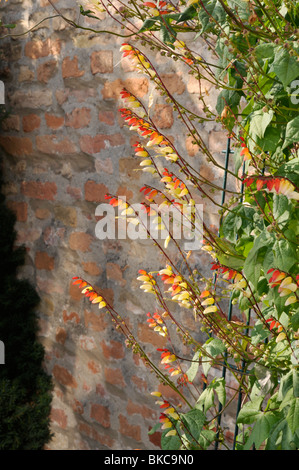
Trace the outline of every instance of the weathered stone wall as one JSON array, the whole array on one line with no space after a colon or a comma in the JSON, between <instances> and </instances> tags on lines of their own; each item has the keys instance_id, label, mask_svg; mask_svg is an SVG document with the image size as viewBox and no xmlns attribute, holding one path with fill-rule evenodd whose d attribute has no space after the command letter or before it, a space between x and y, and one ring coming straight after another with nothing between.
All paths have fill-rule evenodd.
<instances>
[{"instance_id":1,"label":"weathered stone wall","mask_svg":"<svg viewBox=\"0 0 299 470\"><path fill-rule=\"evenodd\" d=\"M159 417L159 410L149 393L157 388L157 382L140 360L125 348L123 336L114 329L109 317L92 306L72 284L72 276L77 275L85 278L107 296L116 309L127 319L138 340L150 351L164 344L162 337L155 335L146 325L146 312L153 311L152 299L140 294L139 284L136 280L138 268L157 269L163 267L163 258L156 254L149 241L113 240L98 240L95 235L97 205L104 202L106 192L124 196L131 202L140 202L139 190L144 182L151 182L151 176L135 170L139 166L131 146L136 137L125 128L118 112L120 106L119 93L123 85L147 102L151 92L151 83L144 77L135 73L128 62L120 62L119 48L123 40L114 36L73 29L56 15L47 0L9 0L0 4L0 13L4 22L17 23L16 33L21 33L49 16L29 33L18 37L1 39L1 78L5 85L6 108L9 113L3 123L0 140L4 162L5 190L9 206L17 213L18 243L27 246L27 260L23 274L33 282L42 298L39 309L40 325L40 338L46 349L45 369L54 377L52 416L53 441L47 446L51 449L113 449L158 448L160 435L147 436L148 431ZM185 137L170 105L157 95L151 111L159 128L179 146L192 161L193 165L212 181L221 182L222 175L209 166L189 137ZM170 63L156 54L155 58L164 81L177 99L196 110L200 110L198 82L184 72L183 65ZM202 125L201 134L216 158L222 158L222 151L226 146L226 134L214 123ZM56 1L55 5L69 18L78 18L78 7L74 0ZM217 226L217 208L206 205L206 220L209 225ZM206 82L206 101L212 108L215 104L215 93ZM198 326L184 313L188 327L195 331ZM202 266L208 266L209 258L204 255L199 259ZM201 44L201 54L208 54L206 46ZM91 20L84 25L96 25Z\"/></svg>"}]
</instances>

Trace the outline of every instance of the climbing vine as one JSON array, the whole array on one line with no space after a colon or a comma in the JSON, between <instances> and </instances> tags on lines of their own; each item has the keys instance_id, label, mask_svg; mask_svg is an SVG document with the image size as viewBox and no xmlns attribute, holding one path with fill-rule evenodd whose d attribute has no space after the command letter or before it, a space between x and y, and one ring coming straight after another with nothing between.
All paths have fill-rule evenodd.
<instances>
[{"instance_id":1,"label":"climbing vine","mask_svg":"<svg viewBox=\"0 0 299 470\"><path fill-rule=\"evenodd\" d=\"M142 357L162 383L177 391L183 405L179 407L169 402L159 390L151 392L162 412L159 421L153 431L162 428L162 449L210 449L212 445L227 447L220 417L233 399L241 397L237 421L236 449L295 449L299 447L299 375L298 371L299 283L298 269L299 131L298 100L299 90L299 5L294 2L279 0L196 0L172 2L131 0L127 2L100 0L80 5L81 16L94 18L113 18L119 29L110 32L125 38L119 52L138 72L147 76L167 102L172 104L176 116L211 168L222 170L236 181L233 190L224 189L226 199L219 202L218 195L224 190L207 179L159 129L151 118L150 103L144 103L126 89L121 94L123 104L120 113L126 125L139 139L133 150L140 159L140 170L153 176L153 183L141 187L144 213L153 217L157 229L167 230L163 243L152 236L155 248L165 255L165 266L150 273L141 266L137 277L141 290L155 298L155 313L148 313L146 320L153 333L165 336L170 346L159 350L160 362L154 365L119 314L86 280L75 277L74 282L95 306L106 309L119 329L125 333L127 346ZM219 93L215 113L206 102L204 89L200 95L202 113L198 114L172 95L149 56L150 50L157 51L169 61L182 62L186 71L198 81L200 91L203 80L210 82ZM189 254L174 237L174 226L164 225L163 210L172 207L182 216L194 236L202 239L201 249L211 255L211 277L207 279L190 266ZM233 149L234 167L222 165L211 153L200 135L200 123L215 122L223 127ZM201 220L199 234L195 193L216 205L219 211L219 231L215 233ZM144 221L134 207L119 197L108 193L107 200L129 224L144 225ZM177 313L177 308L188 310L205 338L201 340L190 332ZM190 357L181 357L171 338L172 325L176 328L182 343L189 346ZM208 372L224 365L237 384L231 389L225 375L212 377ZM206 44L216 59L210 61L201 56L196 44L198 37ZM230 312L232 306L240 311L239 320L232 319ZM76 28L83 27L68 20Z\"/></svg>"}]
</instances>

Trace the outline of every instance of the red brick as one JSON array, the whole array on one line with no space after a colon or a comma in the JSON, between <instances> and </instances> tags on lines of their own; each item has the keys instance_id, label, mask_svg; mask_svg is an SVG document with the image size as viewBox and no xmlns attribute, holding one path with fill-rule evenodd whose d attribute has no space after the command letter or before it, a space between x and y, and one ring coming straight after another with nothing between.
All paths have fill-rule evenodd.
<instances>
[{"instance_id":1,"label":"red brick","mask_svg":"<svg viewBox=\"0 0 299 470\"><path fill-rule=\"evenodd\" d=\"M147 78L143 77L136 77L130 78L125 80L117 79L113 81L106 81L103 88L101 92L104 99L112 99L119 100L121 89L125 88L139 98L143 97L148 93L149 85Z\"/></svg>"},{"instance_id":2,"label":"red brick","mask_svg":"<svg viewBox=\"0 0 299 470\"><path fill-rule=\"evenodd\" d=\"M72 284L74 283L70 282L69 289L69 295L71 298L72 299L76 301L81 301L82 303L82 295L80 291L77 286L76 286Z\"/></svg>"},{"instance_id":3,"label":"red brick","mask_svg":"<svg viewBox=\"0 0 299 470\"><path fill-rule=\"evenodd\" d=\"M77 388L78 385L75 379L72 375L66 368L61 366L57 364L55 364L53 368L52 373L54 377L57 381L63 385L68 386L72 388Z\"/></svg>"},{"instance_id":4,"label":"red brick","mask_svg":"<svg viewBox=\"0 0 299 470\"><path fill-rule=\"evenodd\" d=\"M2 130L6 131L10 131L12 130L16 131L20 131L20 119L18 115L12 115L12 114L2 120L2 125L1 123Z\"/></svg>"},{"instance_id":5,"label":"red brick","mask_svg":"<svg viewBox=\"0 0 299 470\"><path fill-rule=\"evenodd\" d=\"M42 208L37 208L35 211L35 217L42 220L47 218L50 217L51 213L48 209Z\"/></svg>"},{"instance_id":6,"label":"red brick","mask_svg":"<svg viewBox=\"0 0 299 470\"><path fill-rule=\"evenodd\" d=\"M99 134L94 137L87 135L82 136L80 140L80 147L82 151L88 154L93 154L98 153L102 150L107 149L111 146L112 147L123 145L125 142L124 138L122 134L118 134L106 135Z\"/></svg>"},{"instance_id":7,"label":"red brick","mask_svg":"<svg viewBox=\"0 0 299 470\"><path fill-rule=\"evenodd\" d=\"M36 59L49 56L50 55L59 55L61 48L61 44L59 40L54 40L49 38L44 41L38 40L29 41L25 45L25 55L32 59Z\"/></svg>"},{"instance_id":8,"label":"red brick","mask_svg":"<svg viewBox=\"0 0 299 470\"><path fill-rule=\"evenodd\" d=\"M105 196L108 192L108 189L104 184L100 183L96 183L95 181L90 180L85 183L84 191L85 189L85 200L91 202L108 202L105 200Z\"/></svg>"},{"instance_id":9,"label":"red brick","mask_svg":"<svg viewBox=\"0 0 299 470\"><path fill-rule=\"evenodd\" d=\"M127 419L124 415L119 415L119 422L120 424L119 429L120 433L137 441L141 441L141 431L140 426L136 425L130 425Z\"/></svg>"},{"instance_id":10,"label":"red brick","mask_svg":"<svg viewBox=\"0 0 299 470\"><path fill-rule=\"evenodd\" d=\"M35 265L37 269L47 270L50 271L54 269L54 258L50 256L45 252L37 252L35 258Z\"/></svg>"},{"instance_id":11,"label":"red brick","mask_svg":"<svg viewBox=\"0 0 299 470\"><path fill-rule=\"evenodd\" d=\"M110 413L109 409L102 405L95 403L91 405L90 417L100 423L103 427L108 428L110 427Z\"/></svg>"},{"instance_id":12,"label":"red brick","mask_svg":"<svg viewBox=\"0 0 299 470\"><path fill-rule=\"evenodd\" d=\"M140 172L136 172L137 162L136 163L136 158L130 157L121 157L119 160L119 170L120 174L130 179L137 180L140 178Z\"/></svg>"},{"instance_id":13,"label":"red brick","mask_svg":"<svg viewBox=\"0 0 299 470\"><path fill-rule=\"evenodd\" d=\"M97 348L94 338L86 335L80 335L79 340L79 347L84 350L86 351L90 351Z\"/></svg>"},{"instance_id":14,"label":"red brick","mask_svg":"<svg viewBox=\"0 0 299 470\"><path fill-rule=\"evenodd\" d=\"M63 61L62 66L62 76L64 79L69 78L75 78L83 76L86 72L83 70L79 70L78 65L78 57L76 55L72 60L70 57L66 57Z\"/></svg>"},{"instance_id":15,"label":"red brick","mask_svg":"<svg viewBox=\"0 0 299 470\"><path fill-rule=\"evenodd\" d=\"M114 125L115 121L115 114L111 111L100 111L99 114L99 121L104 123L110 126Z\"/></svg>"},{"instance_id":16,"label":"red brick","mask_svg":"<svg viewBox=\"0 0 299 470\"><path fill-rule=\"evenodd\" d=\"M67 137L63 137L62 140L58 140L57 135L44 135L42 136L36 136L36 141L37 149L41 152L50 155L65 155L78 153L76 147Z\"/></svg>"},{"instance_id":17,"label":"red brick","mask_svg":"<svg viewBox=\"0 0 299 470\"><path fill-rule=\"evenodd\" d=\"M74 109L71 113L66 116L66 120L65 124L67 127L71 127L77 129L83 128L88 126L91 120L91 110L88 108L82 107L84 108L78 108Z\"/></svg>"},{"instance_id":18,"label":"red brick","mask_svg":"<svg viewBox=\"0 0 299 470\"><path fill-rule=\"evenodd\" d=\"M27 221L28 209L27 203L23 202L8 201L7 204L7 205L16 215L17 221L21 222L25 222Z\"/></svg>"},{"instance_id":19,"label":"red brick","mask_svg":"<svg viewBox=\"0 0 299 470\"><path fill-rule=\"evenodd\" d=\"M106 322L104 314L86 311L85 309L84 314L84 318L85 326L86 328L90 328L94 331L100 332L105 330L107 326L107 322ZM80 292L79 288L77 290ZM81 296L82 298L82 293Z\"/></svg>"},{"instance_id":20,"label":"red brick","mask_svg":"<svg viewBox=\"0 0 299 470\"><path fill-rule=\"evenodd\" d=\"M63 312L63 319L64 323L67 323L69 321L73 322L77 324L81 323L80 322L80 318L79 315L75 312L70 312L69 315L65 309ZM78 288L76 290L80 292ZM81 292L80 294L80 299L81 297Z\"/></svg>"},{"instance_id":21,"label":"red brick","mask_svg":"<svg viewBox=\"0 0 299 470\"><path fill-rule=\"evenodd\" d=\"M34 80L34 71L32 70L27 66L20 66L19 70L18 81L20 82L24 82L28 81L30 82Z\"/></svg>"},{"instance_id":22,"label":"red brick","mask_svg":"<svg viewBox=\"0 0 299 470\"><path fill-rule=\"evenodd\" d=\"M82 193L81 189L76 187L68 186L67 188L67 192L72 198L77 200L81 199L82 195Z\"/></svg>"},{"instance_id":23,"label":"red brick","mask_svg":"<svg viewBox=\"0 0 299 470\"><path fill-rule=\"evenodd\" d=\"M26 182L22 182L21 186L21 190L24 195L31 198L37 199L50 200L54 200L57 192L57 185L53 182L46 182L28 181Z\"/></svg>"},{"instance_id":24,"label":"red brick","mask_svg":"<svg viewBox=\"0 0 299 470\"><path fill-rule=\"evenodd\" d=\"M98 442L102 445L106 446L108 448L114 448L112 447L116 445L114 441L110 436L106 435L102 435L93 427L85 423L79 423L78 428L80 433L87 435L90 438Z\"/></svg>"},{"instance_id":25,"label":"red brick","mask_svg":"<svg viewBox=\"0 0 299 470\"><path fill-rule=\"evenodd\" d=\"M56 130L63 126L64 122L64 117L62 116L56 116L51 114L45 113L45 118L47 126L52 129Z\"/></svg>"},{"instance_id":26,"label":"red brick","mask_svg":"<svg viewBox=\"0 0 299 470\"><path fill-rule=\"evenodd\" d=\"M97 91L95 87L92 88L76 89L74 89L70 90L69 96L73 99L74 102L82 103L89 99L90 98L96 98L97 100Z\"/></svg>"},{"instance_id":27,"label":"red brick","mask_svg":"<svg viewBox=\"0 0 299 470\"><path fill-rule=\"evenodd\" d=\"M161 449L161 441L162 433L158 431L151 434L149 434L149 441L156 446ZM152 427L149 427L148 431L151 431Z\"/></svg>"},{"instance_id":28,"label":"red brick","mask_svg":"<svg viewBox=\"0 0 299 470\"><path fill-rule=\"evenodd\" d=\"M39 228L29 228L25 225L26 228L22 230L23 229L18 229L17 234L17 242L15 242L19 245L25 245L31 242L36 242L40 237L41 233L41 229Z\"/></svg>"},{"instance_id":29,"label":"red brick","mask_svg":"<svg viewBox=\"0 0 299 470\"><path fill-rule=\"evenodd\" d=\"M126 386L126 384L122 373L120 369L108 368L107 366L104 371L105 375L105 379L107 383L118 386L122 387L122 388Z\"/></svg>"},{"instance_id":30,"label":"red brick","mask_svg":"<svg viewBox=\"0 0 299 470\"><path fill-rule=\"evenodd\" d=\"M116 196L121 197L126 197L127 202L130 198L131 200L134 194L133 191L129 190L127 187L123 186L119 186L116 193Z\"/></svg>"},{"instance_id":31,"label":"red brick","mask_svg":"<svg viewBox=\"0 0 299 470\"><path fill-rule=\"evenodd\" d=\"M131 378L131 382L137 387L139 391L143 393L147 391L147 382L143 379L134 375Z\"/></svg>"},{"instance_id":32,"label":"red brick","mask_svg":"<svg viewBox=\"0 0 299 470\"><path fill-rule=\"evenodd\" d=\"M123 279L123 273L120 267L120 266L115 263L109 262L107 262L106 267L106 272L107 278L108 280L112 280L118 283L122 286L126 285L126 281L127 280Z\"/></svg>"},{"instance_id":33,"label":"red brick","mask_svg":"<svg viewBox=\"0 0 299 470\"><path fill-rule=\"evenodd\" d=\"M50 417L52 422L53 422L63 429L66 429L67 425L67 416L64 411L65 410L54 408L52 408L51 411Z\"/></svg>"},{"instance_id":34,"label":"red brick","mask_svg":"<svg viewBox=\"0 0 299 470\"><path fill-rule=\"evenodd\" d=\"M66 328L58 327L56 330L55 341L63 345L65 342L67 337L67 333L65 329Z\"/></svg>"},{"instance_id":35,"label":"red brick","mask_svg":"<svg viewBox=\"0 0 299 470\"><path fill-rule=\"evenodd\" d=\"M11 106L16 107L23 109L28 108L40 110L43 107L48 107L52 105L52 90L50 89L42 90L30 90L25 92L21 90L18 90L13 93L10 99Z\"/></svg>"},{"instance_id":36,"label":"red brick","mask_svg":"<svg viewBox=\"0 0 299 470\"><path fill-rule=\"evenodd\" d=\"M96 276L102 273L102 269L97 263L93 262L83 262L82 265L85 272L92 276Z\"/></svg>"},{"instance_id":37,"label":"red brick","mask_svg":"<svg viewBox=\"0 0 299 470\"><path fill-rule=\"evenodd\" d=\"M199 152L199 147L195 142L194 144L194 139L192 136L188 136L186 139L185 146L186 144L186 148L188 155L193 157L194 156Z\"/></svg>"},{"instance_id":38,"label":"red brick","mask_svg":"<svg viewBox=\"0 0 299 470\"><path fill-rule=\"evenodd\" d=\"M167 89L172 94L182 94L185 90L185 85L180 75L179 75L175 73L170 73L172 74L161 74L161 79L163 83Z\"/></svg>"},{"instance_id":39,"label":"red brick","mask_svg":"<svg viewBox=\"0 0 299 470\"><path fill-rule=\"evenodd\" d=\"M133 78L129 78L124 81L124 85L126 89L138 98L142 98L143 97L148 93L149 87L149 83L147 78L145 77L135 77Z\"/></svg>"},{"instance_id":40,"label":"red brick","mask_svg":"<svg viewBox=\"0 0 299 470\"><path fill-rule=\"evenodd\" d=\"M31 140L29 138L12 136L0 136L0 144L3 148L9 155L17 157L29 155L32 153L32 149L33 149Z\"/></svg>"},{"instance_id":41,"label":"red brick","mask_svg":"<svg viewBox=\"0 0 299 470\"><path fill-rule=\"evenodd\" d=\"M213 181L215 178L215 173L214 168L208 165L204 164L203 163L200 167L200 174L201 176L209 181Z\"/></svg>"},{"instance_id":42,"label":"red brick","mask_svg":"<svg viewBox=\"0 0 299 470\"><path fill-rule=\"evenodd\" d=\"M110 340L110 344L106 344L106 342L101 343L104 356L108 359L121 359L125 356L123 344L117 341Z\"/></svg>"},{"instance_id":43,"label":"red brick","mask_svg":"<svg viewBox=\"0 0 299 470\"><path fill-rule=\"evenodd\" d=\"M57 71L57 61L53 60L52 60L45 62L38 67L37 72L37 78L40 82L44 83L48 83L50 79L54 77L54 76Z\"/></svg>"},{"instance_id":44,"label":"red brick","mask_svg":"<svg viewBox=\"0 0 299 470\"><path fill-rule=\"evenodd\" d=\"M149 328L148 324L144 323L142 323L138 325L138 338L142 344L143 342L147 343L151 343L153 346L158 347L164 347L166 344L166 339L161 336L156 334Z\"/></svg>"},{"instance_id":45,"label":"red brick","mask_svg":"<svg viewBox=\"0 0 299 470\"><path fill-rule=\"evenodd\" d=\"M69 246L72 250L85 252L90 251L90 245L93 240L92 236L84 232L72 232L69 238Z\"/></svg>"},{"instance_id":46,"label":"red brick","mask_svg":"<svg viewBox=\"0 0 299 470\"><path fill-rule=\"evenodd\" d=\"M101 369L100 370L99 364L98 364L94 361L89 361L87 364L87 366L92 373L95 374L99 373Z\"/></svg>"},{"instance_id":47,"label":"red brick","mask_svg":"<svg viewBox=\"0 0 299 470\"><path fill-rule=\"evenodd\" d=\"M174 122L172 106L163 104L156 104L154 111L153 120L158 128L165 129L171 128Z\"/></svg>"},{"instance_id":48,"label":"red brick","mask_svg":"<svg viewBox=\"0 0 299 470\"><path fill-rule=\"evenodd\" d=\"M65 228L63 227L59 227L51 225L45 228L44 227L43 235L44 243L48 246L58 246L64 238L65 232Z\"/></svg>"},{"instance_id":49,"label":"red brick","mask_svg":"<svg viewBox=\"0 0 299 470\"><path fill-rule=\"evenodd\" d=\"M144 405L142 405L133 402L129 399L127 406L127 411L128 415L136 414L140 414L143 418L148 419L157 419L157 412L150 408Z\"/></svg>"},{"instance_id":50,"label":"red brick","mask_svg":"<svg viewBox=\"0 0 299 470\"><path fill-rule=\"evenodd\" d=\"M64 89L60 89L56 90L55 94L57 102L60 106L66 102L69 96L70 90L66 88Z\"/></svg>"},{"instance_id":51,"label":"red brick","mask_svg":"<svg viewBox=\"0 0 299 470\"><path fill-rule=\"evenodd\" d=\"M227 141L227 133L224 131L212 131L209 135L209 139L208 143L210 152L220 152L226 148L225 146Z\"/></svg>"},{"instance_id":52,"label":"red brick","mask_svg":"<svg viewBox=\"0 0 299 470\"><path fill-rule=\"evenodd\" d=\"M94 51L91 55L91 70L92 74L94 74L101 73L99 74L112 73L113 71L113 51L107 50L104 50L100 51Z\"/></svg>"},{"instance_id":53,"label":"red brick","mask_svg":"<svg viewBox=\"0 0 299 470\"><path fill-rule=\"evenodd\" d=\"M25 116L24 116L22 120L22 124L24 132L31 132L39 128L41 123L41 119L38 115L34 114L30 114Z\"/></svg>"},{"instance_id":54,"label":"red brick","mask_svg":"<svg viewBox=\"0 0 299 470\"><path fill-rule=\"evenodd\" d=\"M78 414L82 415L84 412L84 408L83 404L79 401L80 400L74 399L72 406L73 411Z\"/></svg>"}]
</instances>

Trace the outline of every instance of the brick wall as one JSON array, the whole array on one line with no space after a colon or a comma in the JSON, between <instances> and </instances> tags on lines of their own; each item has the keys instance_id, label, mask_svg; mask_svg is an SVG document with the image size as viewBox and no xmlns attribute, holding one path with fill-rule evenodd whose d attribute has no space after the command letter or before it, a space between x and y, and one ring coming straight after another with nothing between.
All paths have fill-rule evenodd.
<instances>
[{"instance_id":1,"label":"brick wall","mask_svg":"<svg viewBox=\"0 0 299 470\"><path fill-rule=\"evenodd\" d=\"M0 139L4 162L5 190L9 206L17 213L18 244L25 244L27 251L26 265L22 274L33 282L42 298L39 309L40 325L40 338L46 349L45 368L53 376L54 386L51 418L54 437L48 448L53 449L155 449L159 444L159 435L148 436L148 432L160 414L149 393L157 388L157 382L141 361L125 348L123 337L113 326L108 316L90 305L71 282L73 275L85 277L110 299L116 309L122 313L147 351L163 345L165 341L148 330L145 313L153 310L152 299L142 296L136 279L138 268L157 269L163 266L163 258L153 254L152 244L148 241L112 240L98 240L95 235L96 218L95 210L107 191L127 197L130 202L140 202L139 189L144 182L151 182L150 176L134 171L138 166L131 144L136 137L124 127L118 112L120 105L119 92L124 85L139 97L148 100L152 86L147 79L135 73L127 62L120 63L120 38L74 30L57 16L43 22L27 35L1 40L1 78L5 84L6 109L9 113L4 121ZM152 112L160 129L175 142L210 181L219 182L223 176L210 167L189 138L184 136L170 106L157 95ZM56 15L47 0L9 0L0 6L1 17L6 21L18 23L15 32L21 33L46 17ZM200 110L198 83L191 77L185 74L182 65L171 64L156 55L155 59L165 82L175 97L196 110ZM227 137L215 123L209 123L201 127L202 136L215 156L221 160ZM78 13L74 0L58 1L54 3L70 18L76 18ZM217 207L206 207L207 224L217 226ZM206 85L206 101L212 108L215 104L215 94L207 81ZM210 259L192 254L204 267ZM201 44L202 53L208 54L206 46ZM191 328L196 329L190 319L185 317ZM87 25L94 26L90 19Z\"/></svg>"}]
</instances>

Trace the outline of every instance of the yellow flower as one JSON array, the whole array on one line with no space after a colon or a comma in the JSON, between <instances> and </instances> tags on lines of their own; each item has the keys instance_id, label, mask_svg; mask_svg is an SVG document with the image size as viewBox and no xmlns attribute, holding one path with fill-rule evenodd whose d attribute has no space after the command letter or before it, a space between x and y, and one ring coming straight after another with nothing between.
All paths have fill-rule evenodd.
<instances>
[{"instance_id":1,"label":"yellow flower","mask_svg":"<svg viewBox=\"0 0 299 470\"><path fill-rule=\"evenodd\" d=\"M205 309L203 313L205 314L212 313L216 312L218 310L217 306L213 305L215 306L210 306Z\"/></svg>"},{"instance_id":2,"label":"yellow flower","mask_svg":"<svg viewBox=\"0 0 299 470\"><path fill-rule=\"evenodd\" d=\"M153 391L155 392L151 392L152 397L153 396L160 397L163 395L158 391Z\"/></svg>"},{"instance_id":3,"label":"yellow flower","mask_svg":"<svg viewBox=\"0 0 299 470\"><path fill-rule=\"evenodd\" d=\"M209 298L208 298L201 303L202 306L211 305L215 303L214 299L211 297Z\"/></svg>"},{"instance_id":4,"label":"yellow flower","mask_svg":"<svg viewBox=\"0 0 299 470\"><path fill-rule=\"evenodd\" d=\"M297 302L297 299L295 295L290 295L292 296L289 296L285 303L286 306L290 305Z\"/></svg>"},{"instance_id":5,"label":"yellow flower","mask_svg":"<svg viewBox=\"0 0 299 470\"><path fill-rule=\"evenodd\" d=\"M164 436L166 437L173 436L177 435L177 433L175 429L171 430Z\"/></svg>"}]
</instances>

